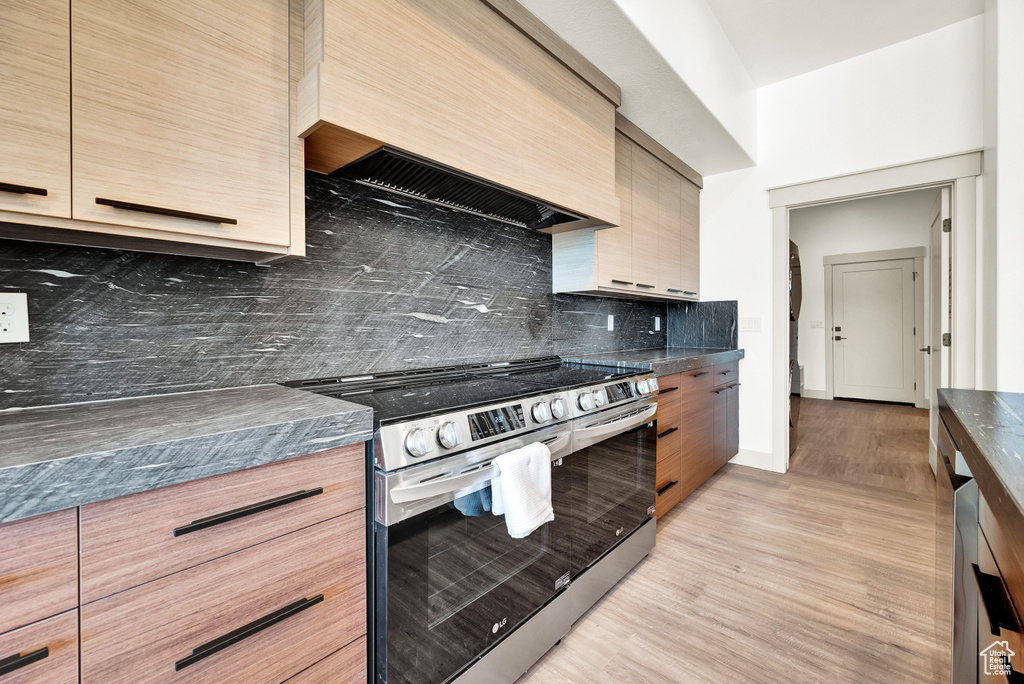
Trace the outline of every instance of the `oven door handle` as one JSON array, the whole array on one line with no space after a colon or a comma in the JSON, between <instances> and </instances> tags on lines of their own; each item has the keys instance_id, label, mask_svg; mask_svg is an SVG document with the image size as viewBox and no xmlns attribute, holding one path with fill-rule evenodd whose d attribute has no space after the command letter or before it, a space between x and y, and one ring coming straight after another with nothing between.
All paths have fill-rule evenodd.
<instances>
[{"instance_id":1,"label":"oven door handle","mask_svg":"<svg viewBox=\"0 0 1024 684\"><path fill-rule=\"evenodd\" d=\"M627 432L634 428L650 421L656 412L657 408L657 403L651 403L637 413L627 413L625 417L615 419L609 422L589 427L578 428L574 430L574 446L576 450L588 447L612 436Z\"/></svg>"},{"instance_id":2,"label":"oven door handle","mask_svg":"<svg viewBox=\"0 0 1024 684\"><path fill-rule=\"evenodd\" d=\"M394 503L409 503L450 493L494 478L498 470L487 461L474 469L469 471L446 477L431 479L426 482L397 487L390 491L390 497ZM542 441L549 449L551 462L564 456L563 452L569 444L569 432L561 435Z\"/></svg>"}]
</instances>

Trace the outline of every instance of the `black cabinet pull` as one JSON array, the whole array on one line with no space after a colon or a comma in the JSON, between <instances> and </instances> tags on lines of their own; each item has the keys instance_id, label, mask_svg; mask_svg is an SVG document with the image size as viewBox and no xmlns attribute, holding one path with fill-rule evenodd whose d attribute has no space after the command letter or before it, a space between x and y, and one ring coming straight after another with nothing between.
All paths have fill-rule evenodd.
<instances>
[{"instance_id":1,"label":"black cabinet pull","mask_svg":"<svg viewBox=\"0 0 1024 684\"><path fill-rule=\"evenodd\" d=\"M667 388L660 390L659 395L659 396L662 395L676 391L680 388L676 387L669 387L671 388Z\"/></svg>"},{"instance_id":2,"label":"black cabinet pull","mask_svg":"<svg viewBox=\"0 0 1024 684\"><path fill-rule=\"evenodd\" d=\"M19 194L27 194L45 196L48 194L46 189L28 186L6 183L0 183L0 191Z\"/></svg>"},{"instance_id":3,"label":"black cabinet pull","mask_svg":"<svg viewBox=\"0 0 1024 684\"><path fill-rule=\"evenodd\" d=\"M183 211L174 209L124 202L119 200L96 198L96 204L138 212L155 214L215 223L235 225L239 222L235 219Z\"/></svg>"},{"instance_id":4,"label":"black cabinet pull","mask_svg":"<svg viewBox=\"0 0 1024 684\"><path fill-rule=\"evenodd\" d=\"M655 285L651 285L639 283L636 284L637 287L645 288L649 288L652 289L656 287Z\"/></svg>"},{"instance_id":5,"label":"black cabinet pull","mask_svg":"<svg viewBox=\"0 0 1024 684\"><path fill-rule=\"evenodd\" d=\"M1022 631L1016 613L1001 577L982 572L977 564L972 564L984 608L989 620L992 635L999 636L1001 628L1018 633Z\"/></svg>"},{"instance_id":6,"label":"black cabinet pull","mask_svg":"<svg viewBox=\"0 0 1024 684\"><path fill-rule=\"evenodd\" d=\"M323 594L319 594L311 598L304 598L218 638L193 649L192 655L175 662L175 670L179 671L243 640L267 628L322 602L324 598Z\"/></svg>"},{"instance_id":7,"label":"black cabinet pull","mask_svg":"<svg viewBox=\"0 0 1024 684\"><path fill-rule=\"evenodd\" d=\"M0 659L0 676L3 676L36 662L43 660L49 656L49 647L43 647L43 648L24 654L19 653L2 659Z\"/></svg>"},{"instance_id":8,"label":"black cabinet pull","mask_svg":"<svg viewBox=\"0 0 1024 684\"><path fill-rule=\"evenodd\" d=\"M659 439L668 435L678 430L680 428L676 427L673 427L663 432L658 434L657 436Z\"/></svg>"},{"instance_id":9,"label":"black cabinet pull","mask_svg":"<svg viewBox=\"0 0 1024 684\"><path fill-rule=\"evenodd\" d=\"M672 288L667 288L668 292L677 293L683 293L683 290Z\"/></svg>"},{"instance_id":10,"label":"black cabinet pull","mask_svg":"<svg viewBox=\"0 0 1024 684\"><path fill-rule=\"evenodd\" d=\"M721 374L727 376L735 372L734 370L725 370L727 371L722 371Z\"/></svg>"},{"instance_id":11,"label":"black cabinet pull","mask_svg":"<svg viewBox=\"0 0 1024 684\"><path fill-rule=\"evenodd\" d=\"M738 388L740 385L740 383L736 383L734 384L729 386L715 392L716 394L720 394L724 392Z\"/></svg>"},{"instance_id":12,"label":"black cabinet pull","mask_svg":"<svg viewBox=\"0 0 1024 684\"><path fill-rule=\"evenodd\" d=\"M692 377L695 379L709 374L711 372L709 371L705 371L694 374Z\"/></svg>"},{"instance_id":13,"label":"black cabinet pull","mask_svg":"<svg viewBox=\"0 0 1024 684\"><path fill-rule=\"evenodd\" d=\"M625 281L616 279L612 279L611 282L617 284L630 286L634 283L630 281Z\"/></svg>"},{"instance_id":14,"label":"black cabinet pull","mask_svg":"<svg viewBox=\"0 0 1024 684\"><path fill-rule=\"evenodd\" d=\"M684 294L696 296L698 293L694 291L684 291Z\"/></svg>"},{"instance_id":15,"label":"black cabinet pull","mask_svg":"<svg viewBox=\"0 0 1024 684\"><path fill-rule=\"evenodd\" d=\"M657 490L657 496L661 496L667 490L678 484L678 481L673 481Z\"/></svg>"},{"instance_id":16,"label":"black cabinet pull","mask_svg":"<svg viewBox=\"0 0 1024 684\"><path fill-rule=\"evenodd\" d=\"M196 520L187 525L174 529L173 533L175 537L190 533L268 510L318 495L323 493L323 487L297 492L204 518Z\"/></svg>"}]
</instances>

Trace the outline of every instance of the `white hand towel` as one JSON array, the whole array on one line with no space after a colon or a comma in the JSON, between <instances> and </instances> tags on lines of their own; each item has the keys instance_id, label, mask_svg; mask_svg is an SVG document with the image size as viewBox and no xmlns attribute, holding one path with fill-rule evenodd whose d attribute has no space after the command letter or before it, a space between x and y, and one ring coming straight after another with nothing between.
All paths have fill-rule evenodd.
<instances>
[{"instance_id":1,"label":"white hand towel","mask_svg":"<svg viewBox=\"0 0 1024 684\"><path fill-rule=\"evenodd\" d=\"M497 476L491 480L492 498L492 512L496 515L504 515L509 536L523 539L545 523L555 519L551 502L551 476L550 451L545 444L538 442L496 457L492 463L497 469Z\"/></svg>"}]
</instances>

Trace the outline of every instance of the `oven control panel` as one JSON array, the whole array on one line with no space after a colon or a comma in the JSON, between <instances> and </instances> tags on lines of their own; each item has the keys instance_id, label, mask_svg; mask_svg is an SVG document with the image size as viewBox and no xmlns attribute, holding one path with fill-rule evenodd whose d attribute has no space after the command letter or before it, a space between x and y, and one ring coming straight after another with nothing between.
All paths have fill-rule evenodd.
<instances>
[{"instance_id":1,"label":"oven control panel","mask_svg":"<svg viewBox=\"0 0 1024 684\"><path fill-rule=\"evenodd\" d=\"M527 425L522 404L515 404L472 414L468 416L472 441L477 441L499 435L518 431L524 429ZM539 403L538 405L546 405L546 403Z\"/></svg>"}]
</instances>

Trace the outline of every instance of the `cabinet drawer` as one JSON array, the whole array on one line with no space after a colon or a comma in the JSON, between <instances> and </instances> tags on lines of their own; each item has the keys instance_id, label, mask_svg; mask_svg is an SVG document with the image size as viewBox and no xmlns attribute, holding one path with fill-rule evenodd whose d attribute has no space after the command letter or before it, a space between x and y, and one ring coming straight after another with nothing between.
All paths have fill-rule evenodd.
<instances>
[{"instance_id":1,"label":"cabinet drawer","mask_svg":"<svg viewBox=\"0 0 1024 684\"><path fill-rule=\"evenodd\" d=\"M680 480L680 456L677 454L657 464L656 479L656 514L659 518L682 499L683 491Z\"/></svg>"},{"instance_id":2,"label":"cabinet drawer","mask_svg":"<svg viewBox=\"0 0 1024 684\"><path fill-rule=\"evenodd\" d=\"M1024 634L998 625L993 629L983 596L979 591L978 602L978 651L995 653L1003 650L1002 645L995 642L1006 642L1007 651L1014 653L1008 656L1014 672L1019 673L1024 672ZM981 572L1001 579L1012 599L1017 597L1013 597L1006 571L994 555L995 550L990 544L992 540L988 539L983 527L982 534L978 537L978 565ZM1009 681L1005 674L993 675L991 673L1001 671L1003 664L996 656L990 664L990 674L984 674L987 657L980 659L979 682L984 683L997 682L1001 683ZM1012 604L1009 609L1014 612L1019 623L1019 613Z\"/></svg>"},{"instance_id":3,"label":"cabinet drawer","mask_svg":"<svg viewBox=\"0 0 1024 684\"><path fill-rule=\"evenodd\" d=\"M105 684L160 682L277 684L365 634L365 510L359 510L83 606L82 611L82 683Z\"/></svg>"},{"instance_id":4,"label":"cabinet drawer","mask_svg":"<svg viewBox=\"0 0 1024 684\"><path fill-rule=\"evenodd\" d=\"M679 454L681 442L681 432L677 421L676 425L669 426L659 421L657 424L657 459L660 462L671 457Z\"/></svg>"},{"instance_id":5,"label":"cabinet drawer","mask_svg":"<svg viewBox=\"0 0 1024 684\"><path fill-rule=\"evenodd\" d=\"M683 392L682 400L696 396L713 385L714 379L714 367L705 367L680 373L680 385Z\"/></svg>"},{"instance_id":6,"label":"cabinet drawer","mask_svg":"<svg viewBox=\"0 0 1024 684\"><path fill-rule=\"evenodd\" d=\"M78 680L78 610L72 610L57 616L35 623L0 636L0 680L5 684L75 684Z\"/></svg>"},{"instance_id":7,"label":"cabinet drawer","mask_svg":"<svg viewBox=\"0 0 1024 684\"><path fill-rule=\"evenodd\" d=\"M78 604L78 552L77 509L69 509L0 525L0 634L73 608Z\"/></svg>"},{"instance_id":8,"label":"cabinet drawer","mask_svg":"<svg viewBox=\"0 0 1024 684\"><path fill-rule=\"evenodd\" d=\"M287 684L365 684L367 680L367 666L366 637L364 636L291 678L287 680Z\"/></svg>"},{"instance_id":9,"label":"cabinet drawer","mask_svg":"<svg viewBox=\"0 0 1024 684\"><path fill-rule=\"evenodd\" d=\"M734 382L738 379L738 361L722 364L718 364L713 367L714 385L718 386Z\"/></svg>"},{"instance_id":10,"label":"cabinet drawer","mask_svg":"<svg viewBox=\"0 0 1024 684\"><path fill-rule=\"evenodd\" d=\"M86 603L348 512L364 506L364 446L359 444L84 506L81 510L82 603Z\"/></svg>"}]
</instances>

